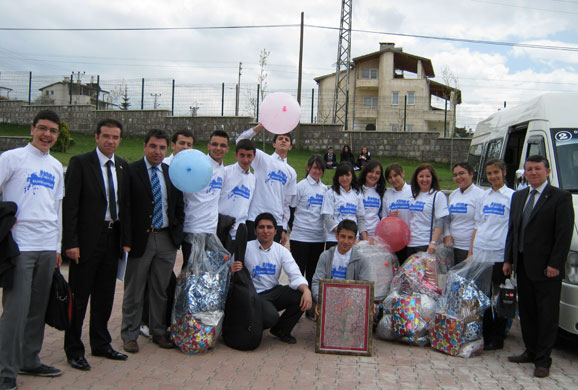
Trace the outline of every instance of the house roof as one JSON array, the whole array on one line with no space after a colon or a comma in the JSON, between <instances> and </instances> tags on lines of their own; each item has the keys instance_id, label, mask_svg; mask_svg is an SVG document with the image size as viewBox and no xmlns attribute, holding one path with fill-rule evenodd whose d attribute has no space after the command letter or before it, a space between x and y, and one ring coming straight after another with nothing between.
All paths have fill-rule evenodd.
<instances>
[{"instance_id":1,"label":"house roof","mask_svg":"<svg viewBox=\"0 0 578 390\"><path fill-rule=\"evenodd\" d=\"M361 56L353 58L353 63L358 63L379 57L386 52L390 52L394 53L394 65L396 69L417 73L418 66L418 62L421 61L426 77L435 77L433 66L430 59L402 52L400 49L393 47L388 47L378 51Z\"/></svg>"},{"instance_id":2,"label":"house roof","mask_svg":"<svg viewBox=\"0 0 578 390\"><path fill-rule=\"evenodd\" d=\"M99 87L99 85L95 83L91 83L83 84L79 84L83 87L96 90L98 88L99 91L103 93L109 93L109 92ZM70 80L63 80L65 81L60 81L52 83L42 87L38 89L42 91L45 89L58 84L65 85L70 84ZM75 85L79 85L76 83L72 84Z\"/></svg>"}]
</instances>

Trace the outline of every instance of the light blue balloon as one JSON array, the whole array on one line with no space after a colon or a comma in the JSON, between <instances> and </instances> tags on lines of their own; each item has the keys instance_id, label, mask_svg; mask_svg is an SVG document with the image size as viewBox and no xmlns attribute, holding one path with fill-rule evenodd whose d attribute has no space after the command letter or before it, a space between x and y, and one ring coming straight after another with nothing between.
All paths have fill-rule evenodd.
<instances>
[{"instance_id":1,"label":"light blue balloon","mask_svg":"<svg viewBox=\"0 0 578 390\"><path fill-rule=\"evenodd\" d=\"M212 165L208 156L197 150L190 149L179 152L173 159L169 167L169 175L172 182L179 190L188 193L192 193L200 191L210 183L212 176Z\"/></svg>"}]
</instances>

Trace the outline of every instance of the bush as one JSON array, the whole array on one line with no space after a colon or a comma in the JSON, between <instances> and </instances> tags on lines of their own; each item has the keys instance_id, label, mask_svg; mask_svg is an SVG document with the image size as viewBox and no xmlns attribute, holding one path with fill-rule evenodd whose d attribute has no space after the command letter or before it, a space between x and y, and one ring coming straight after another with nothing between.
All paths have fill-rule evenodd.
<instances>
[{"instance_id":1,"label":"bush","mask_svg":"<svg viewBox=\"0 0 578 390\"><path fill-rule=\"evenodd\" d=\"M67 151L70 145L70 133L68 125L64 120L60 124L60 132L57 140L51 150L55 152L63 152L63 153Z\"/></svg>"}]
</instances>

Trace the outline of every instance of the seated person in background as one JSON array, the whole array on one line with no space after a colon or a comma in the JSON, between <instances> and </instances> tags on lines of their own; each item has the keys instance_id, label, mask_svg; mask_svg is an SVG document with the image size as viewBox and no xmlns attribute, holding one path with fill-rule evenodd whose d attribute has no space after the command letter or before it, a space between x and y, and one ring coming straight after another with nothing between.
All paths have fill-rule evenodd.
<instances>
[{"instance_id":1,"label":"seated person in background","mask_svg":"<svg viewBox=\"0 0 578 390\"><path fill-rule=\"evenodd\" d=\"M296 339L290 334L302 314L312 306L312 297L305 278L301 274L299 268L288 249L273 241L276 232L277 222L270 213L261 213L255 219L255 233L258 239L247 242L245 265L250 273L255 288L261 299L263 320L263 329L269 329L272 335L289 344L296 344ZM281 267L288 276L289 286L280 285L279 280L281 272ZM244 264L236 260L231 266L231 273L239 272ZM284 310L283 314L279 316L278 312Z\"/></svg>"},{"instance_id":2,"label":"seated person in background","mask_svg":"<svg viewBox=\"0 0 578 390\"><path fill-rule=\"evenodd\" d=\"M327 152L325 153L324 158L326 169L335 169L337 165L337 158L334 152L334 151L333 147L329 147Z\"/></svg>"},{"instance_id":3,"label":"seated person in background","mask_svg":"<svg viewBox=\"0 0 578 390\"><path fill-rule=\"evenodd\" d=\"M347 219L340 222L337 227L336 237L337 237L337 246L332 247L322 253L319 259L315 273L312 280L312 288L313 300L317 303L316 308L316 316L319 316L319 285L321 279L363 280L371 280L371 266L368 259L358 251L354 245L356 241L357 233L357 225L352 221Z\"/></svg>"},{"instance_id":4,"label":"seated person in background","mask_svg":"<svg viewBox=\"0 0 578 390\"><path fill-rule=\"evenodd\" d=\"M354 167L355 165L355 159L353 154L350 149L349 145L344 145L340 156L340 163L347 162L351 163Z\"/></svg>"},{"instance_id":5,"label":"seated person in background","mask_svg":"<svg viewBox=\"0 0 578 390\"><path fill-rule=\"evenodd\" d=\"M371 159L371 154L368 150L367 147L363 147L361 152L358 157L357 161L357 165L361 170Z\"/></svg>"}]
</instances>

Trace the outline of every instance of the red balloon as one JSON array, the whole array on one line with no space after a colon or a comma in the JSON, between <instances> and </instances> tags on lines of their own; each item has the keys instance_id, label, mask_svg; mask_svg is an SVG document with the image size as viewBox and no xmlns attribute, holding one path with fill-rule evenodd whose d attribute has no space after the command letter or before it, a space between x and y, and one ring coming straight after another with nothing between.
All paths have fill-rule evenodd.
<instances>
[{"instance_id":1,"label":"red balloon","mask_svg":"<svg viewBox=\"0 0 578 390\"><path fill-rule=\"evenodd\" d=\"M389 248L391 252L396 252L406 247L410 240L410 231L408 226L405 221L397 217L390 216L381 220L376 227L375 236L381 239Z\"/></svg>"}]
</instances>

